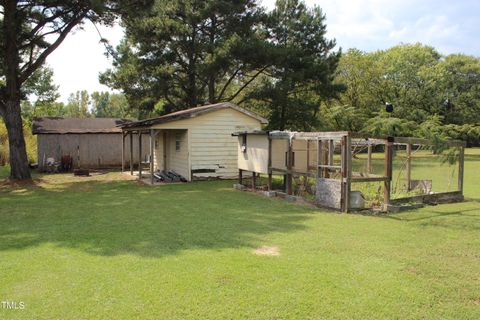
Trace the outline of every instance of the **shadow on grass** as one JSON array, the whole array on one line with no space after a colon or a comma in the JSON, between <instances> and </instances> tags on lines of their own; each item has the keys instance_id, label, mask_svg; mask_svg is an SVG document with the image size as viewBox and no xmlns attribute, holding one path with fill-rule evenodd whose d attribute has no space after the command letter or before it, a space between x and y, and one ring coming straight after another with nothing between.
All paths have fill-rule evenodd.
<instances>
[{"instance_id":1,"label":"shadow on grass","mask_svg":"<svg viewBox=\"0 0 480 320\"><path fill-rule=\"evenodd\" d=\"M252 247L261 245L265 235L274 232L289 232L303 229L305 220L309 218L311 210L301 207L247 193L231 190L232 181L199 182L187 184L156 187L145 186L131 181L87 181L71 183L60 183L53 188L34 186L0 191L0 250L22 249L47 244L80 249L92 254L105 255L131 254L156 257L175 254L183 250L196 249L217 249L243 247Z\"/></svg>"}]
</instances>

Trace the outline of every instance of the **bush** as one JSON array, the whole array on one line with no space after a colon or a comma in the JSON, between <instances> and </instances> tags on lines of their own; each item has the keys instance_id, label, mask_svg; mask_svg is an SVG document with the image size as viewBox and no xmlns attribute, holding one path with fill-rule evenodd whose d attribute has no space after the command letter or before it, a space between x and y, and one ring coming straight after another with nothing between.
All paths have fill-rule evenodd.
<instances>
[{"instance_id":1,"label":"bush","mask_svg":"<svg viewBox=\"0 0 480 320\"><path fill-rule=\"evenodd\" d=\"M3 122L0 121L0 166L5 166L8 162L9 153L8 144L8 137L6 128Z\"/></svg>"},{"instance_id":2,"label":"bush","mask_svg":"<svg viewBox=\"0 0 480 320\"><path fill-rule=\"evenodd\" d=\"M36 136L32 135L31 128L29 124L25 124L23 129L27 152L28 162L33 163L37 161L37 140ZM8 137L7 130L3 121L0 121L0 166L3 166L9 163L9 154Z\"/></svg>"}]
</instances>

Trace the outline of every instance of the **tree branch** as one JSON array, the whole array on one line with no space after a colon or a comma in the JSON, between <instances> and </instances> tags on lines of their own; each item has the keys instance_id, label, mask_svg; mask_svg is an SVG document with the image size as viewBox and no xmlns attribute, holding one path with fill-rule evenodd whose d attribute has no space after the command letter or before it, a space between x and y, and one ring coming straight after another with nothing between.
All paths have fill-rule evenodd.
<instances>
[{"instance_id":1,"label":"tree branch","mask_svg":"<svg viewBox=\"0 0 480 320\"><path fill-rule=\"evenodd\" d=\"M268 65L262 68L253 76L240 88L227 100L230 101L231 101L236 98L241 91L242 91L254 80L265 70L270 66Z\"/></svg>"},{"instance_id":2,"label":"tree branch","mask_svg":"<svg viewBox=\"0 0 480 320\"><path fill-rule=\"evenodd\" d=\"M218 100L221 101L225 92L227 88L236 76L241 70L241 67L235 70L235 71L232 75L227 81L223 87L218 97Z\"/></svg>"},{"instance_id":3,"label":"tree branch","mask_svg":"<svg viewBox=\"0 0 480 320\"><path fill-rule=\"evenodd\" d=\"M38 21L36 26L32 29L29 35L30 38L34 38L38 31L39 31L44 27L45 27L47 23L53 22L57 19L70 13L74 11L72 10L69 10L65 11L60 11L57 13L47 18ZM46 9L45 7L44 10Z\"/></svg>"},{"instance_id":4,"label":"tree branch","mask_svg":"<svg viewBox=\"0 0 480 320\"><path fill-rule=\"evenodd\" d=\"M70 21L60 34L56 40L46 49L45 49L35 61L29 64L27 68L20 74L19 81L20 84L24 83L31 75L36 70L42 65L48 56L50 54L60 45L72 29L77 25L84 19L88 12L84 12L78 15L77 17Z\"/></svg>"}]
</instances>

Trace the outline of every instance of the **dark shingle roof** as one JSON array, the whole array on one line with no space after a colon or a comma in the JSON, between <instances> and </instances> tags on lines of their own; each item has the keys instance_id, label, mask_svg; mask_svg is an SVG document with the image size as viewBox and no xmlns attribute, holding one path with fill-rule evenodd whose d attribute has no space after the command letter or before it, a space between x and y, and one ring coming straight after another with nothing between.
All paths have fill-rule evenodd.
<instances>
[{"instance_id":1,"label":"dark shingle roof","mask_svg":"<svg viewBox=\"0 0 480 320\"><path fill-rule=\"evenodd\" d=\"M80 133L119 133L123 130L119 127L125 124L131 122L130 120L114 118L74 118L52 117L37 117L33 119L32 130L32 134L57 134Z\"/></svg>"},{"instance_id":2,"label":"dark shingle roof","mask_svg":"<svg viewBox=\"0 0 480 320\"><path fill-rule=\"evenodd\" d=\"M213 104L202 106L196 107L167 114L159 117L144 120L128 123L122 126L123 128L142 127L147 127L151 125L158 124L190 118L203 114L218 110L223 109L231 108L247 115L260 121L261 123L265 124L269 121L255 113L240 107L233 103L227 102L222 103Z\"/></svg>"}]
</instances>

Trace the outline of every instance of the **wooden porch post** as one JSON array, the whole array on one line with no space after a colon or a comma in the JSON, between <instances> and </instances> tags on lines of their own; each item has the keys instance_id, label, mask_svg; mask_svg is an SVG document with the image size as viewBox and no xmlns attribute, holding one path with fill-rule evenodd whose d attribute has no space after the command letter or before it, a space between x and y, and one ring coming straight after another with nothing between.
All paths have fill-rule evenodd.
<instances>
[{"instance_id":1,"label":"wooden porch post","mask_svg":"<svg viewBox=\"0 0 480 320\"><path fill-rule=\"evenodd\" d=\"M122 164L121 168L122 174L125 170L125 133L126 132L122 131L122 153L121 158Z\"/></svg>"},{"instance_id":2,"label":"wooden porch post","mask_svg":"<svg viewBox=\"0 0 480 320\"><path fill-rule=\"evenodd\" d=\"M239 173L238 180L239 184L243 184L243 170L241 169L239 169Z\"/></svg>"},{"instance_id":3,"label":"wooden porch post","mask_svg":"<svg viewBox=\"0 0 480 320\"><path fill-rule=\"evenodd\" d=\"M130 138L130 173L133 177L133 132L131 131L129 132Z\"/></svg>"},{"instance_id":4,"label":"wooden porch post","mask_svg":"<svg viewBox=\"0 0 480 320\"><path fill-rule=\"evenodd\" d=\"M272 162L272 140L270 136L268 136L268 169L267 167L268 173L268 183L267 181L268 190L271 191L272 189L272 168L271 170Z\"/></svg>"},{"instance_id":5,"label":"wooden porch post","mask_svg":"<svg viewBox=\"0 0 480 320\"><path fill-rule=\"evenodd\" d=\"M256 190L256 173L254 172L252 172L252 190Z\"/></svg>"},{"instance_id":6,"label":"wooden porch post","mask_svg":"<svg viewBox=\"0 0 480 320\"><path fill-rule=\"evenodd\" d=\"M138 149L139 153L138 152L138 157L139 163L138 161L139 178L141 181L142 177L142 164L141 166L142 158L142 133L139 129L138 134L138 139L139 145Z\"/></svg>"},{"instance_id":7,"label":"wooden porch post","mask_svg":"<svg viewBox=\"0 0 480 320\"><path fill-rule=\"evenodd\" d=\"M149 156L150 164L150 181L153 186L154 180L154 155L153 157L154 153L154 129L150 129L150 158Z\"/></svg>"},{"instance_id":8,"label":"wooden porch post","mask_svg":"<svg viewBox=\"0 0 480 320\"><path fill-rule=\"evenodd\" d=\"M341 190L340 194L341 196L340 203L341 211L345 213L345 188L346 170L347 172L346 163L346 144L345 137L342 137L341 140Z\"/></svg>"},{"instance_id":9,"label":"wooden porch post","mask_svg":"<svg viewBox=\"0 0 480 320\"><path fill-rule=\"evenodd\" d=\"M165 172L167 169L167 131L165 130L163 130L163 165Z\"/></svg>"}]
</instances>

